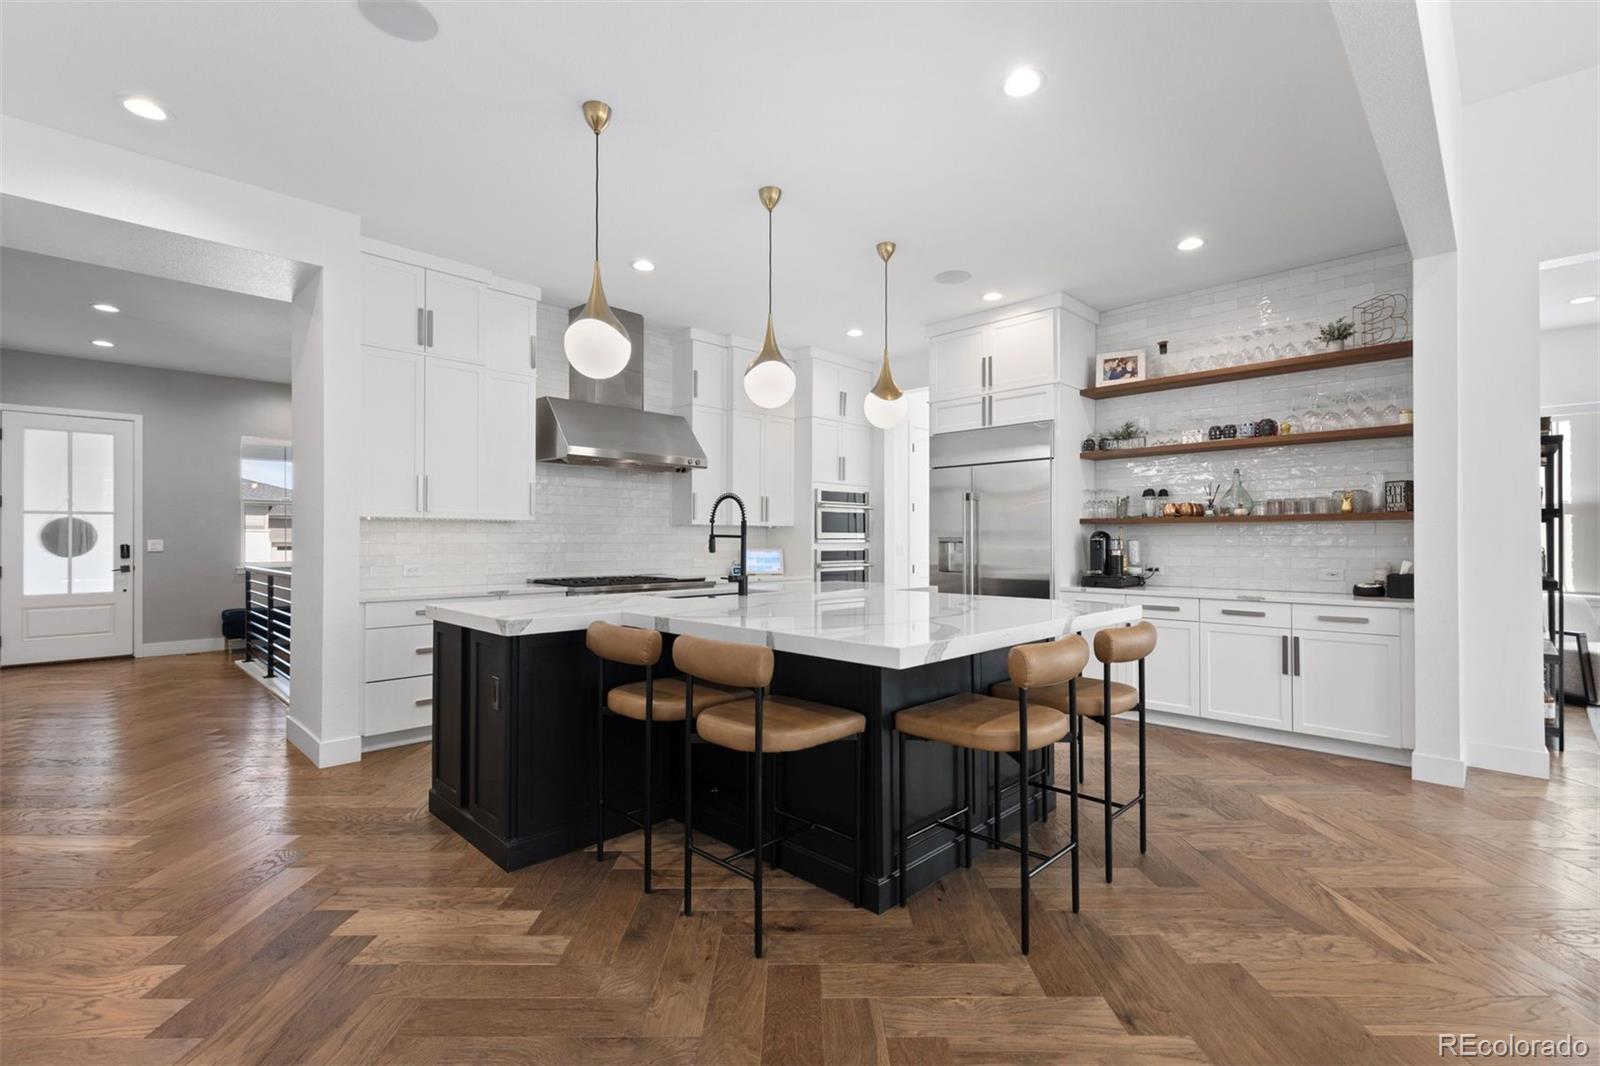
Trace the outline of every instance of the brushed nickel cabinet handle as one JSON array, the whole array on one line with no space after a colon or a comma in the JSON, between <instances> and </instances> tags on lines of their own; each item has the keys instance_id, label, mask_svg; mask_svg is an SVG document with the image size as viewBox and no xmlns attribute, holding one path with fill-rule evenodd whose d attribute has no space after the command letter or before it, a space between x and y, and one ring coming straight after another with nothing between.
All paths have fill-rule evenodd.
<instances>
[{"instance_id":1,"label":"brushed nickel cabinet handle","mask_svg":"<svg viewBox=\"0 0 1600 1066\"><path fill-rule=\"evenodd\" d=\"M1177 612L1181 610L1180 606L1161 604L1146 603L1140 605L1143 609L1147 610L1167 612Z\"/></svg>"},{"instance_id":2,"label":"brushed nickel cabinet handle","mask_svg":"<svg viewBox=\"0 0 1600 1066\"><path fill-rule=\"evenodd\" d=\"M1228 616L1264 618L1267 614L1262 611L1250 611L1234 609L1222 609L1220 613Z\"/></svg>"},{"instance_id":3,"label":"brushed nickel cabinet handle","mask_svg":"<svg viewBox=\"0 0 1600 1066\"><path fill-rule=\"evenodd\" d=\"M434 700L430 697L426 697L415 700L414 702L416 706L424 706L431 705Z\"/></svg>"},{"instance_id":4,"label":"brushed nickel cabinet handle","mask_svg":"<svg viewBox=\"0 0 1600 1066\"><path fill-rule=\"evenodd\" d=\"M691 374L691 398L698 399L698 369L692 369Z\"/></svg>"},{"instance_id":5,"label":"brushed nickel cabinet handle","mask_svg":"<svg viewBox=\"0 0 1600 1066\"><path fill-rule=\"evenodd\" d=\"M426 312L424 308L419 307L417 310L417 324L416 328L417 344L420 347L426 347L427 343L426 324Z\"/></svg>"},{"instance_id":6,"label":"brushed nickel cabinet handle","mask_svg":"<svg viewBox=\"0 0 1600 1066\"><path fill-rule=\"evenodd\" d=\"M415 649L415 653L419 655L430 655L434 653L434 649L431 645L426 647L420 647Z\"/></svg>"},{"instance_id":7,"label":"brushed nickel cabinet handle","mask_svg":"<svg viewBox=\"0 0 1600 1066\"><path fill-rule=\"evenodd\" d=\"M428 347L432 348L435 342L434 335L434 313L432 309L427 310L427 343Z\"/></svg>"},{"instance_id":8,"label":"brushed nickel cabinet handle","mask_svg":"<svg viewBox=\"0 0 1600 1066\"><path fill-rule=\"evenodd\" d=\"M1317 621L1356 624L1370 624L1370 619L1365 617L1353 616L1317 615Z\"/></svg>"},{"instance_id":9,"label":"brushed nickel cabinet handle","mask_svg":"<svg viewBox=\"0 0 1600 1066\"><path fill-rule=\"evenodd\" d=\"M414 611L415 616L422 617L426 617L426 608L421 608Z\"/></svg>"}]
</instances>

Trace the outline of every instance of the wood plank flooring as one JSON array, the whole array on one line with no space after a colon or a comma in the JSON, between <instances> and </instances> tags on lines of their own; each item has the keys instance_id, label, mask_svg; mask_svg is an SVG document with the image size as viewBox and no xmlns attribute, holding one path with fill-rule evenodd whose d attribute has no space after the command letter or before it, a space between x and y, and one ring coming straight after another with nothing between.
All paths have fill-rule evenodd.
<instances>
[{"instance_id":1,"label":"wood plank flooring","mask_svg":"<svg viewBox=\"0 0 1600 1066\"><path fill-rule=\"evenodd\" d=\"M677 833L658 834L658 893L641 895L638 837L617 840L603 865L582 852L506 875L426 814L430 751L423 745L377 753L354 765L319 772L285 744L282 707L217 655L9 669L0 678L0 1057L6 1063L665 1063L1217 1062L1222 1063L1438 1062L1436 1033L1577 1035L1600 1049L1600 921L1598 914L1600 759L1582 712L1568 714L1569 749L1547 782L1475 772L1466 791L1413 784L1402 769L1156 728L1150 730L1151 851L1140 857L1133 814L1118 822L1115 884L1102 882L1099 811L1086 809L1082 914L1071 915L1065 866L1036 878L1032 956L1017 955L1016 865L994 854L880 917L778 873L768 880L767 960L749 957L749 886L698 863L695 917L679 916ZM1118 724L1119 763L1132 786L1133 729Z\"/></svg>"}]
</instances>

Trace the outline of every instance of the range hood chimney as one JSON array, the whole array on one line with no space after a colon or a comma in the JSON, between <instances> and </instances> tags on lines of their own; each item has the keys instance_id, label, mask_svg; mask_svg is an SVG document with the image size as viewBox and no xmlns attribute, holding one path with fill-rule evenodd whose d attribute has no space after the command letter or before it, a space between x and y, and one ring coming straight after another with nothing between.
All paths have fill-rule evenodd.
<instances>
[{"instance_id":1,"label":"range hood chimney","mask_svg":"<svg viewBox=\"0 0 1600 1066\"><path fill-rule=\"evenodd\" d=\"M539 397L536 407L536 455L537 461L643 470L682 472L706 466L706 458L685 418L643 410L645 336L642 315L613 307L613 312L625 328L632 344L629 362L619 374L604 380L594 380L569 367L569 398ZM569 311L569 322L583 312L581 306Z\"/></svg>"}]
</instances>

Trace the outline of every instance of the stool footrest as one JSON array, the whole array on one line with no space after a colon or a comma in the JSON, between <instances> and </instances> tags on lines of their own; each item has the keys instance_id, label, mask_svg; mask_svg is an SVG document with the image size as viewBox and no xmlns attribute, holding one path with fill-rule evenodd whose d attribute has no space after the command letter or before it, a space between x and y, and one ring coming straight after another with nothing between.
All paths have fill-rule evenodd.
<instances>
[{"instance_id":1,"label":"stool footrest","mask_svg":"<svg viewBox=\"0 0 1600 1066\"><path fill-rule=\"evenodd\" d=\"M934 828L943 828L959 835L963 835L1018 854L1023 851L1020 846L976 830L964 829L957 825L946 824L944 818L938 818L916 832L920 834ZM1035 851L1030 848L1027 853L1032 858L1041 860L1041 865L1031 870L1029 876L1042 870L1077 847L1078 841L1071 841L1053 854ZM916 834L908 834L906 839L909 844Z\"/></svg>"}]
</instances>

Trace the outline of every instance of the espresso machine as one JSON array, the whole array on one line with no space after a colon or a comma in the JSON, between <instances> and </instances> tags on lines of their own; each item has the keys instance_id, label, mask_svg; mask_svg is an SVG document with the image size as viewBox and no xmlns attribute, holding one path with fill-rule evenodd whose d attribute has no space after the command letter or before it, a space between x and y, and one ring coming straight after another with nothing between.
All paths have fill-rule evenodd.
<instances>
[{"instance_id":1,"label":"espresso machine","mask_svg":"<svg viewBox=\"0 0 1600 1066\"><path fill-rule=\"evenodd\" d=\"M1088 565L1082 576L1082 584L1087 587L1120 588L1133 588L1145 586L1147 575L1155 571L1142 568L1139 541L1125 541L1120 530L1116 538L1104 531L1097 531L1090 535L1088 547Z\"/></svg>"}]
</instances>

